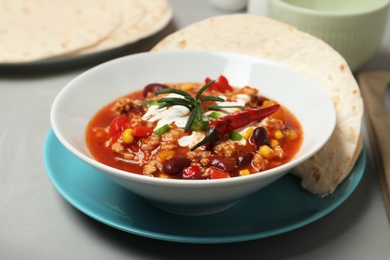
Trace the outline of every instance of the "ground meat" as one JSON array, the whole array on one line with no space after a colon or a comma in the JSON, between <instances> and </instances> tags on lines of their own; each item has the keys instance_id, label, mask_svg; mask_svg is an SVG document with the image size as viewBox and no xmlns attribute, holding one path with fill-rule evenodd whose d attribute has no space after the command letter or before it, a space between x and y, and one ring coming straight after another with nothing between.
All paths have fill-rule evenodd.
<instances>
[{"instance_id":1,"label":"ground meat","mask_svg":"<svg viewBox=\"0 0 390 260\"><path fill-rule=\"evenodd\" d=\"M206 158L210 157L212 153L210 152L212 151L202 151L198 152L198 153L201 158Z\"/></svg>"},{"instance_id":2,"label":"ground meat","mask_svg":"<svg viewBox=\"0 0 390 260\"><path fill-rule=\"evenodd\" d=\"M265 169L265 161L263 157L258 153L257 152L254 156L253 161L253 163L252 163L255 168L257 168L258 171L261 171Z\"/></svg>"},{"instance_id":3,"label":"ground meat","mask_svg":"<svg viewBox=\"0 0 390 260\"><path fill-rule=\"evenodd\" d=\"M236 151L235 144L233 141L229 140L218 143L214 147L214 152L222 156L228 157L232 156L235 152Z\"/></svg>"},{"instance_id":4,"label":"ground meat","mask_svg":"<svg viewBox=\"0 0 390 260\"><path fill-rule=\"evenodd\" d=\"M126 160L133 160L135 157L135 155L131 153L127 152L123 154L123 158Z\"/></svg>"},{"instance_id":5,"label":"ground meat","mask_svg":"<svg viewBox=\"0 0 390 260\"><path fill-rule=\"evenodd\" d=\"M209 158L201 158L200 160L200 164L203 166L207 166L211 163L210 162Z\"/></svg>"},{"instance_id":6,"label":"ground meat","mask_svg":"<svg viewBox=\"0 0 390 260\"><path fill-rule=\"evenodd\" d=\"M167 142L177 142L180 138L184 136L185 132L184 133L184 129L178 128L174 128L162 135L161 140Z\"/></svg>"},{"instance_id":7,"label":"ground meat","mask_svg":"<svg viewBox=\"0 0 390 260\"><path fill-rule=\"evenodd\" d=\"M149 151L151 151L155 149L157 147L147 144L141 144L140 149L146 152Z\"/></svg>"},{"instance_id":8,"label":"ground meat","mask_svg":"<svg viewBox=\"0 0 390 260\"><path fill-rule=\"evenodd\" d=\"M212 154L211 151L195 150L197 151L193 151L187 152L186 156L194 163L195 162L199 162L198 164L202 166L207 166L210 164L210 160L208 159L211 155Z\"/></svg>"},{"instance_id":9,"label":"ground meat","mask_svg":"<svg viewBox=\"0 0 390 260\"><path fill-rule=\"evenodd\" d=\"M236 92L239 94L245 94L249 96L251 101L254 101L257 97L258 91L259 93L258 89L252 88L248 86L243 87L245 88L238 89L240 90Z\"/></svg>"},{"instance_id":10,"label":"ground meat","mask_svg":"<svg viewBox=\"0 0 390 260\"><path fill-rule=\"evenodd\" d=\"M140 100L133 100L127 97L123 97L123 98L118 99L115 103L112 108L112 110L116 115L120 115L125 113L129 111L131 107L135 107L135 106L139 107L142 106L142 101Z\"/></svg>"},{"instance_id":11,"label":"ground meat","mask_svg":"<svg viewBox=\"0 0 390 260\"><path fill-rule=\"evenodd\" d=\"M117 142L116 142L111 146L111 150L115 153L122 154L125 152L125 147L121 144L123 143Z\"/></svg>"},{"instance_id":12,"label":"ground meat","mask_svg":"<svg viewBox=\"0 0 390 260\"><path fill-rule=\"evenodd\" d=\"M160 137L158 136L152 135L148 137L141 140L141 149L146 150L153 150L159 146L160 144Z\"/></svg>"},{"instance_id":13,"label":"ground meat","mask_svg":"<svg viewBox=\"0 0 390 260\"><path fill-rule=\"evenodd\" d=\"M203 176L207 178L209 177L210 173L210 168L206 168L204 173Z\"/></svg>"},{"instance_id":14,"label":"ground meat","mask_svg":"<svg viewBox=\"0 0 390 260\"><path fill-rule=\"evenodd\" d=\"M141 122L143 122L142 117L141 115L134 114L133 116L129 118L129 119L131 126L136 126Z\"/></svg>"},{"instance_id":15,"label":"ground meat","mask_svg":"<svg viewBox=\"0 0 390 260\"><path fill-rule=\"evenodd\" d=\"M284 124L281 120L270 117L269 116L266 120L266 127L268 131L282 130L285 129L285 125Z\"/></svg>"},{"instance_id":16,"label":"ground meat","mask_svg":"<svg viewBox=\"0 0 390 260\"><path fill-rule=\"evenodd\" d=\"M143 174L146 175L153 175L156 171L157 173L158 168L157 167L157 161L155 160L153 160L148 163L149 164L144 165L142 171L143 169Z\"/></svg>"},{"instance_id":17,"label":"ground meat","mask_svg":"<svg viewBox=\"0 0 390 260\"><path fill-rule=\"evenodd\" d=\"M285 153L282 148L283 147L277 146L274 148L273 149L275 153L275 156L281 159L285 156Z\"/></svg>"},{"instance_id":18,"label":"ground meat","mask_svg":"<svg viewBox=\"0 0 390 260\"><path fill-rule=\"evenodd\" d=\"M189 160L194 160L194 159L197 155L197 153L193 151L191 151L186 154L187 156L187 158L191 159Z\"/></svg>"},{"instance_id":19,"label":"ground meat","mask_svg":"<svg viewBox=\"0 0 390 260\"><path fill-rule=\"evenodd\" d=\"M147 138L147 143L151 145L156 146L160 144L160 137L155 135L151 135L151 136Z\"/></svg>"},{"instance_id":20,"label":"ground meat","mask_svg":"<svg viewBox=\"0 0 390 260\"><path fill-rule=\"evenodd\" d=\"M177 145L173 143L167 142L163 142L162 141L160 150L166 150L164 151L171 150L172 150L177 147Z\"/></svg>"}]
</instances>

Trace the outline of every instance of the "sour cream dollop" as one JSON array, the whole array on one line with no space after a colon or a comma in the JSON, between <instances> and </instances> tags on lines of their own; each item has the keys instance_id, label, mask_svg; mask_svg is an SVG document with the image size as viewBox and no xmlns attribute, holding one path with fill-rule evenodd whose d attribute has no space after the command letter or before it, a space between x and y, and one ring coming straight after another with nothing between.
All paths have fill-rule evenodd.
<instances>
[{"instance_id":1,"label":"sour cream dollop","mask_svg":"<svg viewBox=\"0 0 390 260\"><path fill-rule=\"evenodd\" d=\"M149 107L147 112L143 115L142 119L149 122L154 122L158 121L155 129L158 129L166 124L170 124L175 123L177 127L184 128L189 116L189 109L183 106L177 105L169 107L161 108L157 105L153 105ZM169 94L167 97L183 98L183 96L176 94Z\"/></svg>"}]
</instances>

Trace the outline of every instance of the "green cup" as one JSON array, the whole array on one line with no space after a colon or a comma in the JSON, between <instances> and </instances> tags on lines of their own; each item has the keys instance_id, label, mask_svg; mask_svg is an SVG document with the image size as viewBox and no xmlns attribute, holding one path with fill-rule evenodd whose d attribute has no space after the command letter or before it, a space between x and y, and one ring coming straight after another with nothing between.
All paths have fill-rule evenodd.
<instances>
[{"instance_id":1,"label":"green cup","mask_svg":"<svg viewBox=\"0 0 390 260\"><path fill-rule=\"evenodd\" d=\"M349 65L352 71L355 71L371 59L377 51L381 43L384 33L390 0L269 0L268 7L269 16L274 19L289 24L298 29L313 35L325 41L343 56Z\"/></svg>"}]
</instances>

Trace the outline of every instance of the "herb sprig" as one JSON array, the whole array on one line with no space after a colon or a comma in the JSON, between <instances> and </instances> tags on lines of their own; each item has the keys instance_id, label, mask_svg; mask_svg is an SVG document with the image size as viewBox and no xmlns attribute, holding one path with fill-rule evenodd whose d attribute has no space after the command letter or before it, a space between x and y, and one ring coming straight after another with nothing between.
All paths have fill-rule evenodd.
<instances>
[{"instance_id":1,"label":"herb sprig","mask_svg":"<svg viewBox=\"0 0 390 260\"><path fill-rule=\"evenodd\" d=\"M222 98L214 96L206 96L200 97L205 90L215 82L214 79L206 84L196 93L195 97L184 91L178 89L172 88L166 88L155 92L155 95L158 95L168 93L172 93L180 95L184 97L184 98L169 97L156 100L160 103L159 108L162 108L176 105L180 105L185 107L190 110L190 114L185 126L184 131L187 132L191 127L195 120L197 119L198 122L202 122L202 112L203 114L201 103L207 101L223 102L226 101ZM203 108L208 109L219 110L225 108L237 108L244 109L244 106L228 106L210 105Z\"/></svg>"}]
</instances>

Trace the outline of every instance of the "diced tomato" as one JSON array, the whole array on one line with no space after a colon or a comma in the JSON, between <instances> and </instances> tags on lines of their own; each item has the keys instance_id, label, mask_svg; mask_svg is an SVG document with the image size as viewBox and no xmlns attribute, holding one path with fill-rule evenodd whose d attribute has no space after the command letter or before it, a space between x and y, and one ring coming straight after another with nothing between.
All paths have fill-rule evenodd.
<instances>
[{"instance_id":1,"label":"diced tomato","mask_svg":"<svg viewBox=\"0 0 390 260\"><path fill-rule=\"evenodd\" d=\"M150 128L145 126L135 126L133 129L133 136L137 138L145 138L149 136L153 133L153 129Z\"/></svg>"},{"instance_id":2,"label":"diced tomato","mask_svg":"<svg viewBox=\"0 0 390 260\"><path fill-rule=\"evenodd\" d=\"M197 166L196 165L188 167L183 170L183 178L190 179L196 178L200 173L200 168Z\"/></svg>"},{"instance_id":3,"label":"diced tomato","mask_svg":"<svg viewBox=\"0 0 390 260\"><path fill-rule=\"evenodd\" d=\"M112 144L116 143L121 135L121 133L118 133L114 135L111 137L111 144Z\"/></svg>"},{"instance_id":4,"label":"diced tomato","mask_svg":"<svg viewBox=\"0 0 390 260\"><path fill-rule=\"evenodd\" d=\"M130 128L132 128L132 123L130 122L126 122L125 124L124 122L123 128L124 130Z\"/></svg>"},{"instance_id":5,"label":"diced tomato","mask_svg":"<svg viewBox=\"0 0 390 260\"><path fill-rule=\"evenodd\" d=\"M227 79L227 78L222 75L218 78L218 83L219 89L221 92L232 91L233 89L229 84L228 80Z\"/></svg>"},{"instance_id":6,"label":"diced tomato","mask_svg":"<svg viewBox=\"0 0 390 260\"><path fill-rule=\"evenodd\" d=\"M219 90L218 85L215 81L214 83L209 86L208 89L211 90ZM211 81L212 81L208 76L205 80L205 82L206 84L210 82Z\"/></svg>"},{"instance_id":7,"label":"diced tomato","mask_svg":"<svg viewBox=\"0 0 390 260\"><path fill-rule=\"evenodd\" d=\"M122 132L124 130L124 126L127 121L128 123L128 119L127 116L123 115L117 116L119 117L114 118L110 125L109 132L111 137L117 134Z\"/></svg>"},{"instance_id":8,"label":"diced tomato","mask_svg":"<svg viewBox=\"0 0 390 260\"><path fill-rule=\"evenodd\" d=\"M222 91L220 92L232 91L233 89L230 85L227 79L227 78L222 75L220 75L218 79L211 85L210 85L208 89L213 90ZM205 80L205 82L206 84L210 82L211 80L208 76Z\"/></svg>"},{"instance_id":9,"label":"diced tomato","mask_svg":"<svg viewBox=\"0 0 390 260\"><path fill-rule=\"evenodd\" d=\"M230 177L229 173L222 171L216 169L211 167L209 173L210 180L211 179L215 179L228 178Z\"/></svg>"}]
</instances>

